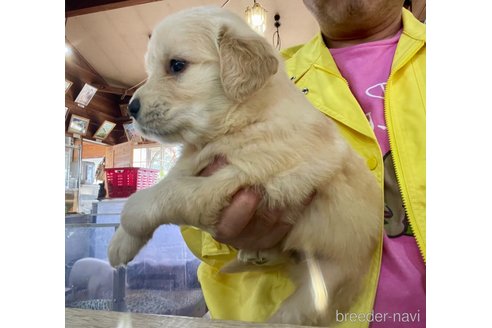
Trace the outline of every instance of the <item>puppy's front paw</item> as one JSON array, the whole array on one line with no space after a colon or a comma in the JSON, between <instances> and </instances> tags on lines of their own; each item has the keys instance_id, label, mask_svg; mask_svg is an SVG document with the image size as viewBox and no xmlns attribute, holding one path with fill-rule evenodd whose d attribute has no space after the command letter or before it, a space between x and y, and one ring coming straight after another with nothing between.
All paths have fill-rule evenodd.
<instances>
[{"instance_id":1,"label":"puppy's front paw","mask_svg":"<svg viewBox=\"0 0 492 328\"><path fill-rule=\"evenodd\" d=\"M109 246L108 253L109 260L110 264L114 267L121 265L125 265L135 257L139 251L147 242L148 238L135 237L129 234L120 226L114 234Z\"/></svg>"},{"instance_id":2,"label":"puppy's front paw","mask_svg":"<svg viewBox=\"0 0 492 328\"><path fill-rule=\"evenodd\" d=\"M157 220L158 214L155 209L154 195L151 188L138 191L128 198L121 213L121 224L127 232L134 236L142 237L151 234L158 226Z\"/></svg>"}]
</instances>

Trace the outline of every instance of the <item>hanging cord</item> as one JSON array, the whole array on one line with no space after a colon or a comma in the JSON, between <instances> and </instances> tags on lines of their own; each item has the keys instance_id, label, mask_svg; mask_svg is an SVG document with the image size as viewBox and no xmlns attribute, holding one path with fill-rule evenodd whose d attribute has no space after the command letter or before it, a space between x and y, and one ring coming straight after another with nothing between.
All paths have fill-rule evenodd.
<instances>
[{"instance_id":1,"label":"hanging cord","mask_svg":"<svg viewBox=\"0 0 492 328\"><path fill-rule=\"evenodd\" d=\"M272 41L273 45L276 49L280 51L281 47L281 40L279 32L279 28L281 25L279 19L280 21L280 16L277 12L274 17L275 21L274 25L276 29L276 30L273 34Z\"/></svg>"},{"instance_id":2,"label":"hanging cord","mask_svg":"<svg viewBox=\"0 0 492 328\"><path fill-rule=\"evenodd\" d=\"M220 6L223 7L231 0L227 0Z\"/></svg>"}]
</instances>

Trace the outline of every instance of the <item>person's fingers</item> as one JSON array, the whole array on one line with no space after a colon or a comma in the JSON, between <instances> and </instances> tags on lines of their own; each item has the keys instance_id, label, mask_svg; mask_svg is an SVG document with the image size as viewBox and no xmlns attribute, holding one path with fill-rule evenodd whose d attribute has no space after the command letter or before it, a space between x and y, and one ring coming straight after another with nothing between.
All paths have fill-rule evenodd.
<instances>
[{"instance_id":1,"label":"person's fingers","mask_svg":"<svg viewBox=\"0 0 492 328\"><path fill-rule=\"evenodd\" d=\"M246 227L241 234L231 240L227 240L221 241L238 249L245 249L254 251L257 250L268 249L273 247L277 245L286 235L292 228L292 225L284 222L279 222L270 230L266 231L262 231L263 235L258 235L252 234L253 229L249 229Z\"/></svg>"},{"instance_id":2,"label":"person's fingers","mask_svg":"<svg viewBox=\"0 0 492 328\"><path fill-rule=\"evenodd\" d=\"M279 209L274 209L272 210L268 210L261 214L263 215L257 215L254 220L252 220L253 225L251 231L252 235L261 236L268 233L280 220L283 211Z\"/></svg>"},{"instance_id":3,"label":"person's fingers","mask_svg":"<svg viewBox=\"0 0 492 328\"><path fill-rule=\"evenodd\" d=\"M229 206L223 209L219 222L216 226L214 237L217 241L230 245L239 249L258 250L271 248L278 244L287 234L292 228L292 224L286 223L281 221L283 211L279 209L270 210L258 215L256 211L258 205L261 200L261 194L252 188L245 188L238 191L233 197ZM217 156L212 163L199 173L202 176L209 176L219 169L227 164L226 158L222 156ZM316 195L316 191L312 191L311 195L302 203L306 206L310 204Z\"/></svg>"},{"instance_id":4,"label":"person's fingers","mask_svg":"<svg viewBox=\"0 0 492 328\"><path fill-rule=\"evenodd\" d=\"M213 162L203 169L198 175L201 176L206 177L210 176L218 170L228 164L226 157L222 155L219 155L215 157Z\"/></svg>"},{"instance_id":5,"label":"person's fingers","mask_svg":"<svg viewBox=\"0 0 492 328\"><path fill-rule=\"evenodd\" d=\"M257 250L268 249L273 247L277 245L287 234L292 228L293 225L280 221L269 231L269 233L261 237L260 237L254 244L250 245L254 247L250 250Z\"/></svg>"},{"instance_id":6,"label":"person's fingers","mask_svg":"<svg viewBox=\"0 0 492 328\"><path fill-rule=\"evenodd\" d=\"M238 236L241 232L248 224L253 216L261 199L260 195L252 189L246 188L238 191L233 197L230 205L224 209L217 225L216 226L216 230L215 239L220 242L226 242Z\"/></svg>"},{"instance_id":7,"label":"person's fingers","mask_svg":"<svg viewBox=\"0 0 492 328\"><path fill-rule=\"evenodd\" d=\"M282 213L284 211L278 210L273 210L262 214L262 215L255 214L253 218L249 222L237 235L230 239L223 239L218 241L231 245L236 248L240 249L257 250L271 248L280 242L291 229L293 225L281 221Z\"/></svg>"}]
</instances>

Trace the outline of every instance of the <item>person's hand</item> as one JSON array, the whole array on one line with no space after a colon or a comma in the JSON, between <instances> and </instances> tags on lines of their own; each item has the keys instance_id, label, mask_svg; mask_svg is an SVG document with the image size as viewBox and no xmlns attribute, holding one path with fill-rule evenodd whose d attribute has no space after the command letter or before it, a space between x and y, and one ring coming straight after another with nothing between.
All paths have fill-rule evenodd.
<instances>
[{"instance_id":1,"label":"person's hand","mask_svg":"<svg viewBox=\"0 0 492 328\"><path fill-rule=\"evenodd\" d=\"M253 250L269 249L278 244L286 235L291 230L292 225L282 221L282 209L276 209L269 211L260 216L255 213L258 205L261 200L261 195L251 188L245 188L238 191L233 197L230 205L223 210L220 220L216 227L216 232L215 239L220 242L230 245L238 249Z\"/></svg>"},{"instance_id":2,"label":"person's hand","mask_svg":"<svg viewBox=\"0 0 492 328\"><path fill-rule=\"evenodd\" d=\"M255 214L258 205L261 200L261 194L251 188L242 188L232 198L231 203L228 207L224 208L216 228L215 240L227 244L239 249L254 250L258 250L271 248L280 242L293 226L281 220L282 214L282 209L277 209L267 212L260 216ZM225 157L216 157L213 163L200 172L200 176L209 176L224 166L228 164Z\"/></svg>"}]
</instances>

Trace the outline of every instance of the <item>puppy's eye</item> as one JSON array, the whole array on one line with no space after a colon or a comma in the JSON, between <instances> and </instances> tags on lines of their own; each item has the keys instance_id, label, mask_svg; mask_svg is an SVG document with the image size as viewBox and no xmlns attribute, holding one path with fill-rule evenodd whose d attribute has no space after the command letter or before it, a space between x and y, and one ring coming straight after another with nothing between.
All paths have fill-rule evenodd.
<instances>
[{"instance_id":1,"label":"puppy's eye","mask_svg":"<svg viewBox=\"0 0 492 328\"><path fill-rule=\"evenodd\" d=\"M170 69L172 73L176 73L180 72L185 69L186 65L186 62L181 60L172 59L170 62Z\"/></svg>"}]
</instances>

